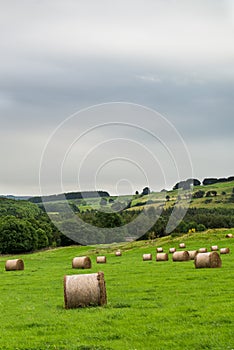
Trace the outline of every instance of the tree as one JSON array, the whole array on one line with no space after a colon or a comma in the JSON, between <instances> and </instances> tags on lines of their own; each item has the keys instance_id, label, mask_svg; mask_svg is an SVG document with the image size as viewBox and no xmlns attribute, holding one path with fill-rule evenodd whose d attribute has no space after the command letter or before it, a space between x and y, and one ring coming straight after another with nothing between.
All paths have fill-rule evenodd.
<instances>
[{"instance_id":1,"label":"tree","mask_svg":"<svg viewBox=\"0 0 234 350\"><path fill-rule=\"evenodd\" d=\"M13 216L7 216L1 221L0 228L0 251L3 255L8 253L12 254L32 251L38 248L38 238L37 233L35 229L29 221L17 218Z\"/></svg>"},{"instance_id":2,"label":"tree","mask_svg":"<svg viewBox=\"0 0 234 350\"><path fill-rule=\"evenodd\" d=\"M142 195L146 195L150 194L150 188L149 187L145 187L142 191Z\"/></svg>"}]
</instances>

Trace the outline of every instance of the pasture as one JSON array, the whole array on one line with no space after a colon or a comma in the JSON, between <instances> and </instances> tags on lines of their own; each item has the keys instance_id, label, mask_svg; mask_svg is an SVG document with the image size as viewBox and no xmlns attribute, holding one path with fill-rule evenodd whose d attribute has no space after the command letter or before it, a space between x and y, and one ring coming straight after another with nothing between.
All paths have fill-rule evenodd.
<instances>
[{"instance_id":1,"label":"pasture","mask_svg":"<svg viewBox=\"0 0 234 350\"><path fill-rule=\"evenodd\" d=\"M1 316L0 349L29 350L61 349L74 350L101 350L122 349L130 350L153 349L160 350L171 349L176 350L187 349L199 350L203 349L222 350L234 350L234 304L233 300L234 282L233 276L234 256L234 238L229 239L225 238L226 233L234 233L234 230L210 230L203 233L188 234L178 238L166 237L152 241L143 241L107 246L83 247L73 246L17 256L0 256L0 304ZM107 305L103 307L93 307L65 310L63 295L63 276L79 273L93 273L99 271L104 271L107 293ZM222 268L208 269L195 269L193 261L173 262L171 253L167 262L156 262L156 248L161 246L166 253L173 246L179 249L179 244L182 240L186 245L186 249L191 250L206 247L210 250L211 245L230 248L230 254L222 255ZM88 254L92 261L92 268L88 270L72 270L72 258ZM5 271L5 261L9 258L20 258L24 259L25 271ZM106 255L107 264L96 264L97 255ZM152 261L141 261L144 253L152 253L153 257ZM122 256L116 257L114 253L118 249L122 249Z\"/></svg>"}]
</instances>

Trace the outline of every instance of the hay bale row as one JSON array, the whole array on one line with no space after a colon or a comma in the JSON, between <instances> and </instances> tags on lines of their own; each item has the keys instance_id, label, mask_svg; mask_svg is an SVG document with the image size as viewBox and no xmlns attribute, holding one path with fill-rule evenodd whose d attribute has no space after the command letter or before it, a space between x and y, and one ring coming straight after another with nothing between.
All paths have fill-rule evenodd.
<instances>
[{"instance_id":1,"label":"hay bale row","mask_svg":"<svg viewBox=\"0 0 234 350\"><path fill-rule=\"evenodd\" d=\"M22 259L10 259L12 260L7 260L5 264L5 270L8 271L24 270L24 263Z\"/></svg>"},{"instance_id":2,"label":"hay bale row","mask_svg":"<svg viewBox=\"0 0 234 350\"><path fill-rule=\"evenodd\" d=\"M106 290L104 276L104 272L97 272L99 273L64 276L64 300L66 309L82 307L89 306L101 306L107 304Z\"/></svg>"},{"instance_id":3,"label":"hay bale row","mask_svg":"<svg viewBox=\"0 0 234 350\"><path fill-rule=\"evenodd\" d=\"M222 264L222 263L221 259L218 253L214 251L214 252L199 253L195 256L194 263L196 268L220 268Z\"/></svg>"}]
</instances>

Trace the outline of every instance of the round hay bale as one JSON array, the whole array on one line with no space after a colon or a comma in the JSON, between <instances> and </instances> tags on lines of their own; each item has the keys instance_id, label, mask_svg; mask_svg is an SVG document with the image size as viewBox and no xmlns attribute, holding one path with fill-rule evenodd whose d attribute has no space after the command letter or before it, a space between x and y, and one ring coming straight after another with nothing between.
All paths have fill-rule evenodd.
<instances>
[{"instance_id":1,"label":"round hay bale","mask_svg":"<svg viewBox=\"0 0 234 350\"><path fill-rule=\"evenodd\" d=\"M120 252L119 250L115 252L115 256L122 256L121 250Z\"/></svg>"},{"instance_id":2,"label":"round hay bale","mask_svg":"<svg viewBox=\"0 0 234 350\"><path fill-rule=\"evenodd\" d=\"M233 234L229 233L230 234L226 234L226 238L233 238Z\"/></svg>"},{"instance_id":3,"label":"round hay bale","mask_svg":"<svg viewBox=\"0 0 234 350\"><path fill-rule=\"evenodd\" d=\"M228 248L221 248L220 250L220 254L229 254L230 253L230 249Z\"/></svg>"},{"instance_id":4,"label":"round hay bale","mask_svg":"<svg viewBox=\"0 0 234 350\"><path fill-rule=\"evenodd\" d=\"M22 259L10 259L12 260L7 260L5 264L5 270L7 271L24 270L24 263Z\"/></svg>"},{"instance_id":5,"label":"round hay bale","mask_svg":"<svg viewBox=\"0 0 234 350\"><path fill-rule=\"evenodd\" d=\"M83 257L77 257L73 258L72 263L72 268L83 269L90 269L91 267L91 259L89 257L85 256Z\"/></svg>"},{"instance_id":6,"label":"round hay bale","mask_svg":"<svg viewBox=\"0 0 234 350\"><path fill-rule=\"evenodd\" d=\"M156 256L156 261L168 261L168 254L166 253L157 253Z\"/></svg>"},{"instance_id":7,"label":"round hay bale","mask_svg":"<svg viewBox=\"0 0 234 350\"><path fill-rule=\"evenodd\" d=\"M174 252L172 256L172 260L175 261L186 261L190 260L190 259L188 251L177 251L179 252Z\"/></svg>"},{"instance_id":8,"label":"round hay bale","mask_svg":"<svg viewBox=\"0 0 234 350\"><path fill-rule=\"evenodd\" d=\"M96 259L96 263L106 263L106 256L97 256Z\"/></svg>"},{"instance_id":9,"label":"round hay bale","mask_svg":"<svg viewBox=\"0 0 234 350\"><path fill-rule=\"evenodd\" d=\"M197 250L188 250L189 255L190 259L190 260L194 260L195 256L199 253L198 252Z\"/></svg>"},{"instance_id":10,"label":"round hay bale","mask_svg":"<svg viewBox=\"0 0 234 350\"><path fill-rule=\"evenodd\" d=\"M220 268L222 264L222 262L218 253L214 251L215 252L198 253L195 258L194 261L195 267L198 268Z\"/></svg>"},{"instance_id":11,"label":"round hay bale","mask_svg":"<svg viewBox=\"0 0 234 350\"><path fill-rule=\"evenodd\" d=\"M103 305L107 303L106 290L104 276L104 272L100 272L91 274L70 275L64 276L64 300L66 309L82 307L89 306L99 306Z\"/></svg>"},{"instance_id":12,"label":"round hay bale","mask_svg":"<svg viewBox=\"0 0 234 350\"><path fill-rule=\"evenodd\" d=\"M156 249L158 253L163 252L163 248L161 247L159 247Z\"/></svg>"},{"instance_id":13,"label":"round hay bale","mask_svg":"<svg viewBox=\"0 0 234 350\"><path fill-rule=\"evenodd\" d=\"M199 248L198 252L201 253L206 253L207 252L207 248L203 247L201 248Z\"/></svg>"},{"instance_id":14,"label":"round hay bale","mask_svg":"<svg viewBox=\"0 0 234 350\"><path fill-rule=\"evenodd\" d=\"M186 247L185 243L180 243L179 246L181 248L185 248Z\"/></svg>"},{"instance_id":15,"label":"round hay bale","mask_svg":"<svg viewBox=\"0 0 234 350\"><path fill-rule=\"evenodd\" d=\"M173 253L177 250L176 249L175 247L171 247L170 249L169 247L169 253Z\"/></svg>"},{"instance_id":16,"label":"round hay bale","mask_svg":"<svg viewBox=\"0 0 234 350\"><path fill-rule=\"evenodd\" d=\"M218 251L218 249L219 249L217 245L213 245L212 247L211 245L211 251Z\"/></svg>"},{"instance_id":17,"label":"round hay bale","mask_svg":"<svg viewBox=\"0 0 234 350\"><path fill-rule=\"evenodd\" d=\"M152 260L152 254L143 254L143 261L147 261Z\"/></svg>"}]
</instances>

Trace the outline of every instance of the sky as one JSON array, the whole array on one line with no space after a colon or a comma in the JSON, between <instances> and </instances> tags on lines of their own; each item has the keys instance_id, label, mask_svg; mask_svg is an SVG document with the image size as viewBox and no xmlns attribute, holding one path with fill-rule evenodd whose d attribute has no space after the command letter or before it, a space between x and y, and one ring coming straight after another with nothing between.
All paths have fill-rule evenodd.
<instances>
[{"instance_id":1,"label":"sky","mask_svg":"<svg viewBox=\"0 0 234 350\"><path fill-rule=\"evenodd\" d=\"M234 1L221 0L121 0L117 1L99 0L62 0L1 1L0 24L0 138L1 142L0 153L1 164L0 183L0 194L32 195L56 193L81 190L107 190L113 195L139 192L147 185L153 190L169 189L178 181L192 176L201 180L207 177L225 177L233 175L234 121Z\"/></svg>"}]
</instances>

